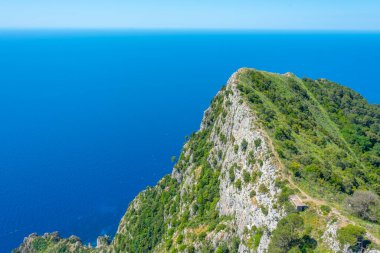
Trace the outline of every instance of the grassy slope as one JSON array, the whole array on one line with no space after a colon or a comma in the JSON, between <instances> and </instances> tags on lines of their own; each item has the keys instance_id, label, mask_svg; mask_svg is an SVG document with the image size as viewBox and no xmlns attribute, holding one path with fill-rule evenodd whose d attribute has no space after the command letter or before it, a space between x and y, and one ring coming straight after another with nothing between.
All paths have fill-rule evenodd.
<instances>
[{"instance_id":1,"label":"grassy slope","mask_svg":"<svg viewBox=\"0 0 380 253\"><path fill-rule=\"evenodd\" d=\"M358 94L347 88L325 80L300 79L292 75L282 75L247 69L239 77L239 88L251 106L256 112L271 138L274 146L287 172L299 187L315 198L323 199L323 203L332 205L358 223L364 226L373 234L379 236L379 225L371 223L352 217L342 208L341 204L345 197L358 189L366 189L379 193L379 184L380 180L379 171L379 131L380 111L378 107L369 104Z\"/></svg>"}]
</instances>

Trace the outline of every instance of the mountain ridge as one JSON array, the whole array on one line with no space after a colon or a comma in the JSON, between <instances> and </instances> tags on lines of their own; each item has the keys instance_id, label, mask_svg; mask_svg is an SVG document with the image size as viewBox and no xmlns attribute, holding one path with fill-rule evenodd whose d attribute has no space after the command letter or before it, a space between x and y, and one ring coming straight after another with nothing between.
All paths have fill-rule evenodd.
<instances>
[{"instance_id":1,"label":"mountain ridge","mask_svg":"<svg viewBox=\"0 0 380 253\"><path fill-rule=\"evenodd\" d=\"M96 248L83 246L77 238L62 239L56 234L47 234L41 238L31 234L15 252L54 252L62 246L69 252L213 252L357 252L357 242L370 241L364 246L368 252L380 242L369 226L378 226L341 214L342 208L337 202L358 189L377 189L374 183L366 185L359 181L353 187L351 182L338 181L338 189L329 180L335 174L340 174L340 167L331 162L323 164L330 167L329 171L319 171L320 159L328 158L328 153L317 150L319 157L313 157L303 164L303 159L314 152L313 146L342 155L341 160L347 163L342 173L346 173L349 181L352 173L369 170L362 163L361 158L356 157L359 151L350 150L354 144L349 144L338 126L311 90L317 90L314 86L323 84L328 80L315 81L308 79L300 79L290 72L282 75L242 67L230 77L226 85L218 93L205 113L199 131L191 135L170 175L166 176L154 187L147 188L132 201L121 221L114 239L111 243L108 238L100 237ZM306 212L296 212L289 201L290 194L298 195L309 207ZM282 100L298 109L294 112L284 104L283 108L277 105ZM335 197L330 199L328 193L325 197L329 202L317 198L330 191ZM378 146L376 137L372 148ZM38 242L37 251L32 247ZM377 180L375 172L372 181ZM375 113L373 121L377 124ZM311 185L306 187L305 182Z\"/></svg>"}]
</instances>

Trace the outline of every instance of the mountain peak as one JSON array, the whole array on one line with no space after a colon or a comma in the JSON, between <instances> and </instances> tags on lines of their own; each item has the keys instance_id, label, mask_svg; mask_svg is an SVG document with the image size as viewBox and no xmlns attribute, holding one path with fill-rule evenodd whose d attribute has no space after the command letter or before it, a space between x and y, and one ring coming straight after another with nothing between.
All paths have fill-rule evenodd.
<instances>
[{"instance_id":1,"label":"mountain peak","mask_svg":"<svg viewBox=\"0 0 380 253\"><path fill-rule=\"evenodd\" d=\"M301 252L358 252L375 250L379 245L378 215L379 199L380 107L370 105L356 93L332 82L298 78L289 72L283 75L242 67L230 77L226 85L218 92L205 112L199 131L193 134L185 145L171 175L165 177L154 187L147 188L133 200L121 221L114 240L109 244L104 242L97 248L85 247L77 241L70 243L70 239L49 240L50 236L38 237L34 235L28 239L14 252L27 252L37 240L43 249L32 252L43 252L65 246L75 250L74 244L84 252ZM364 205L369 207L363 210Z\"/></svg>"}]
</instances>

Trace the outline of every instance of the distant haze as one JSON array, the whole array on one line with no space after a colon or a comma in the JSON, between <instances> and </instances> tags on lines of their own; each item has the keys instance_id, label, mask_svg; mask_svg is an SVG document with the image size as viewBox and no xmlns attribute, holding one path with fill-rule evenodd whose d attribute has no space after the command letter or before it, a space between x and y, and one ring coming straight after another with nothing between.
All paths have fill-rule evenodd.
<instances>
[{"instance_id":1,"label":"distant haze","mask_svg":"<svg viewBox=\"0 0 380 253\"><path fill-rule=\"evenodd\" d=\"M290 30L380 30L380 0L348 0L344 1L338 0L311 0L307 1L295 0L269 0L265 1L249 0L237 0L233 1L221 0L184 0L180 1L168 0L141 0L137 1L123 0L67 0L63 1L55 0L16 0L8 1L2 0L0 4L0 28L95 28L155 28L164 29L168 28L181 29L265 29Z\"/></svg>"}]
</instances>

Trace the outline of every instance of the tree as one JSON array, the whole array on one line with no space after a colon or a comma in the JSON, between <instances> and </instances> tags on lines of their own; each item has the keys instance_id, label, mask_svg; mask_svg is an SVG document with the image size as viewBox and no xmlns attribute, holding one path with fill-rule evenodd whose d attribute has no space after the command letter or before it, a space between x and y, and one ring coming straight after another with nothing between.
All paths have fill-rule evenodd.
<instances>
[{"instance_id":1,"label":"tree","mask_svg":"<svg viewBox=\"0 0 380 253\"><path fill-rule=\"evenodd\" d=\"M365 229L360 227L350 224L346 226L341 228L337 231L337 236L342 246L348 244L349 244L352 249L356 247L357 247L359 242L363 241L365 233L366 233Z\"/></svg>"},{"instance_id":2,"label":"tree","mask_svg":"<svg viewBox=\"0 0 380 253\"><path fill-rule=\"evenodd\" d=\"M346 205L349 210L355 215L363 219L375 222L379 221L379 217L380 203L379 196L372 192L368 191L363 191L357 190L359 191L355 191L353 195L346 198Z\"/></svg>"},{"instance_id":3,"label":"tree","mask_svg":"<svg viewBox=\"0 0 380 253\"><path fill-rule=\"evenodd\" d=\"M302 232L304 223L302 218L297 214L291 214L279 221L277 228L274 230L271 241L269 245L269 252L278 253L284 253L289 251L292 247L296 245L300 238L301 232Z\"/></svg>"}]
</instances>

